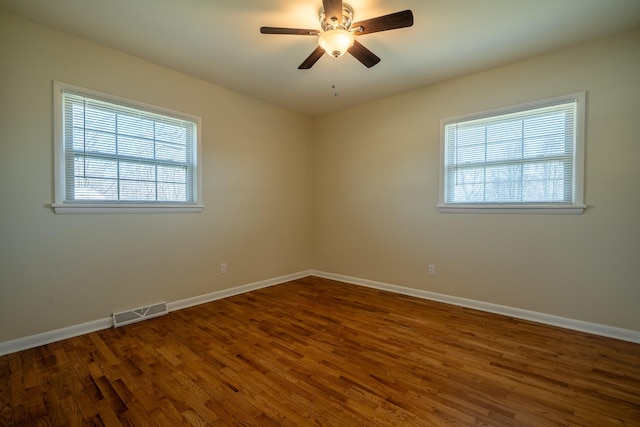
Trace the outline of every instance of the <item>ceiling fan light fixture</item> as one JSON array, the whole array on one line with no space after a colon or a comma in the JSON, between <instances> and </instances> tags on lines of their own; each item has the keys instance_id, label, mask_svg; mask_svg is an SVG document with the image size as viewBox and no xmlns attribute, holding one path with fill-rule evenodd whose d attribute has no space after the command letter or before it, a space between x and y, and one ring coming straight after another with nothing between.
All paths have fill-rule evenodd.
<instances>
[{"instance_id":1,"label":"ceiling fan light fixture","mask_svg":"<svg viewBox=\"0 0 640 427\"><path fill-rule=\"evenodd\" d=\"M353 46L355 38L353 33L341 28L337 28L324 32L319 36L318 41L319 46L323 48L328 54L334 57L342 56L347 50Z\"/></svg>"}]
</instances>

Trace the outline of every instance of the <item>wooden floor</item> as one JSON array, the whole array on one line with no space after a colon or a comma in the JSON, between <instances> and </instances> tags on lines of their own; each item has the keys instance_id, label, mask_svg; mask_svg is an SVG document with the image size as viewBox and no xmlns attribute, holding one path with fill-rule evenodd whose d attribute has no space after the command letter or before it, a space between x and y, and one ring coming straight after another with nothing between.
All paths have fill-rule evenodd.
<instances>
[{"instance_id":1,"label":"wooden floor","mask_svg":"<svg viewBox=\"0 0 640 427\"><path fill-rule=\"evenodd\" d=\"M640 345L595 336L312 277L209 303L118 329L111 329L0 357L0 425L72 426L79 425L135 426L227 425L250 426L324 425L341 426L479 426L578 426L640 425Z\"/></svg>"}]
</instances>

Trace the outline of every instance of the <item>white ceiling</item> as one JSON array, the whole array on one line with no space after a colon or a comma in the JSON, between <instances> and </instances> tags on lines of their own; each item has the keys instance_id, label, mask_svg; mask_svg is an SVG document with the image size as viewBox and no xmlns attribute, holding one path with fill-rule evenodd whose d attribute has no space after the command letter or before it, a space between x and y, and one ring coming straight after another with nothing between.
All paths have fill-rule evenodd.
<instances>
[{"instance_id":1,"label":"white ceiling","mask_svg":"<svg viewBox=\"0 0 640 427\"><path fill-rule=\"evenodd\" d=\"M315 37L286 35L264 35L259 33L260 26L319 29L317 14L322 0L0 0L0 8L27 18L86 38L244 94L311 116L316 116L459 76L498 66L640 26L640 0L346 0L355 10L354 22L407 9L414 11L414 27L360 36L358 40L383 60L368 70L349 54L335 60L326 54L309 70L297 70L298 66L317 45Z\"/></svg>"}]
</instances>

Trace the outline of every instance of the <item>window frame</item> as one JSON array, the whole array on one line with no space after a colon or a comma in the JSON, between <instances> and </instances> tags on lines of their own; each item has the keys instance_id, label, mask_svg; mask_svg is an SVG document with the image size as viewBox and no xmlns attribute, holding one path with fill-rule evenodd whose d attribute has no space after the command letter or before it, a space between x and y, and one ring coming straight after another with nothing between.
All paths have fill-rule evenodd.
<instances>
[{"instance_id":1,"label":"window frame","mask_svg":"<svg viewBox=\"0 0 640 427\"><path fill-rule=\"evenodd\" d=\"M201 118L196 116L93 90L53 80L54 179L54 201L51 206L55 214L94 214L117 213L198 213L203 211L204 207L202 199L202 177ZM193 173L192 179L194 202L169 202L147 201L133 202L90 200L82 201L66 200L65 128L64 117L64 92L70 93L135 109L195 123L194 144L192 151Z\"/></svg>"},{"instance_id":2,"label":"window frame","mask_svg":"<svg viewBox=\"0 0 640 427\"><path fill-rule=\"evenodd\" d=\"M586 115L586 91L525 103L442 119L440 123L440 166L439 201L436 209L442 213L499 213L552 214L582 214L586 208L584 201L584 162ZM446 126L450 124L486 118L567 103L576 100L575 132L573 190L573 201L569 203L552 202L544 203L529 203L525 202L519 203L446 203L447 179L446 163L447 159Z\"/></svg>"}]
</instances>

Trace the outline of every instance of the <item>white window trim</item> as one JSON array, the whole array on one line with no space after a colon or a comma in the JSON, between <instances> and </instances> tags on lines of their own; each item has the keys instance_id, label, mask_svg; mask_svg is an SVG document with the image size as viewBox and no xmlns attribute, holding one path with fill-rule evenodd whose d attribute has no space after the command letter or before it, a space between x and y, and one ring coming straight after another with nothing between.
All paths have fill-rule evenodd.
<instances>
[{"instance_id":1,"label":"white window trim","mask_svg":"<svg viewBox=\"0 0 640 427\"><path fill-rule=\"evenodd\" d=\"M440 121L440 141L439 202L437 206L438 211L442 213L507 213L530 214L582 214L587 207L584 203L584 149L586 118L586 91L507 107L498 108L481 112L447 118ZM490 204L486 203L468 204L457 204L445 203L446 174L445 169L445 126L449 123L482 118L529 109L533 109L555 104L572 101L577 99L576 124L575 167L574 187L575 197L574 203L570 204L543 203L539 204Z\"/></svg>"},{"instance_id":2,"label":"white window trim","mask_svg":"<svg viewBox=\"0 0 640 427\"><path fill-rule=\"evenodd\" d=\"M56 214L96 214L119 213L198 213L203 211L204 207L202 199L202 173L201 118L184 113L84 88L53 80L54 144L54 201L51 206ZM194 181L195 203L131 203L94 201L86 202L65 202L64 186L65 174L64 134L63 115L63 95L64 91L71 91L91 97L144 110L196 122L196 148L194 152L195 162Z\"/></svg>"}]
</instances>

